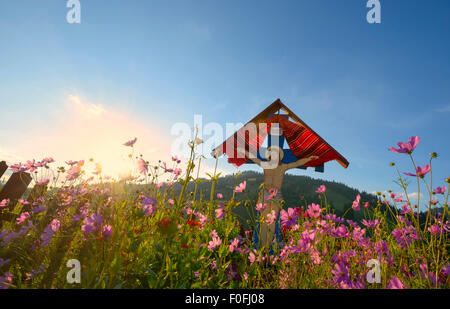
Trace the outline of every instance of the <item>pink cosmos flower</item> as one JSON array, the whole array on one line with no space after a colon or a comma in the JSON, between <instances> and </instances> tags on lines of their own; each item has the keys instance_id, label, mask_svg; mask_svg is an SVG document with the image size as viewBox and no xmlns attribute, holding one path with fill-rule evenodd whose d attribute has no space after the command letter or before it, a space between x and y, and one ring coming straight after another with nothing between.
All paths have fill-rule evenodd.
<instances>
[{"instance_id":1,"label":"pink cosmos flower","mask_svg":"<svg viewBox=\"0 0 450 309\"><path fill-rule=\"evenodd\" d=\"M297 246L293 246L293 245L289 247L289 252L297 254L307 252L311 247L311 243L306 241L303 238L299 240L298 239Z\"/></svg>"},{"instance_id":2,"label":"pink cosmos flower","mask_svg":"<svg viewBox=\"0 0 450 309\"><path fill-rule=\"evenodd\" d=\"M146 162L141 158L140 158L137 163L138 167L138 170L140 174L147 174L148 172L148 166Z\"/></svg>"},{"instance_id":3,"label":"pink cosmos flower","mask_svg":"<svg viewBox=\"0 0 450 309\"><path fill-rule=\"evenodd\" d=\"M222 199L223 197L224 196L220 193L218 193L217 196L218 199Z\"/></svg>"},{"instance_id":4,"label":"pink cosmos flower","mask_svg":"<svg viewBox=\"0 0 450 309\"><path fill-rule=\"evenodd\" d=\"M30 216L29 212L24 212L18 217L20 218L16 218L17 222L17 224L20 224L24 222L24 221L30 217Z\"/></svg>"},{"instance_id":5,"label":"pink cosmos flower","mask_svg":"<svg viewBox=\"0 0 450 309\"><path fill-rule=\"evenodd\" d=\"M232 254L236 248L237 248L239 244L239 240L238 238L234 238L231 242L230 247L229 245L229 250Z\"/></svg>"},{"instance_id":6,"label":"pink cosmos flower","mask_svg":"<svg viewBox=\"0 0 450 309\"><path fill-rule=\"evenodd\" d=\"M209 241L207 246L208 250L213 251L214 249L222 244L222 240L218 237L217 233L213 234L212 232L213 236L212 241ZM215 230L212 231L215 232Z\"/></svg>"},{"instance_id":7,"label":"pink cosmos flower","mask_svg":"<svg viewBox=\"0 0 450 309\"><path fill-rule=\"evenodd\" d=\"M269 189L269 192L270 194L264 198L267 200L270 200L276 196L278 192L278 189Z\"/></svg>"},{"instance_id":8,"label":"pink cosmos flower","mask_svg":"<svg viewBox=\"0 0 450 309\"><path fill-rule=\"evenodd\" d=\"M276 218L276 214L274 210L272 210L271 213L268 214L266 219L266 223L269 225L271 225L274 221L275 223Z\"/></svg>"},{"instance_id":9,"label":"pink cosmos flower","mask_svg":"<svg viewBox=\"0 0 450 309\"><path fill-rule=\"evenodd\" d=\"M444 192L448 189L444 186L442 187L438 187L433 191L437 194L444 194Z\"/></svg>"},{"instance_id":10,"label":"pink cosmos flower","mask_svg":"<svg viewBox=\"0 0 450 309\"><path fill-rule=\"evenodd\" d=\"M318 194L323 193L327 190L326 189L325 185L323 185L319 186L319 187L316 191L316 193L320 193Z\"/></svg>"},{"instance_id":11,"label":"pink cosmos flower","mask_svg":"<svg viewBox=\"0 0 450 309\"><path fill-rule=\"evenodd\" d=\"M375 228L382 222L377 219L373 220L368 220L367 222L364 218L361 223L367 227Z\"/></svg>"},{"instance_id":12,"label":"pink cosmos flower","mask_svg":"<svg viewBox=\"0 0 450 309\"><path fill-rule=\"evenodd\" d=\"M417 174L408 173L404 173L405 175L417 177L423 177L431 170L431 166L430 164L426 164L428 165L422 167L418 166L417 165L416 172Z\"/></svg>"},{"instance_id":13,"label":"pink cosmos flower","mask_svg":"<svg viewBox=\"0 0 450 309\"><path fill-rule=\"evenodd\" d=\"M162 162L163 165L161 166L160 164L160 166L164 171L165 172L172 173L174 170L172 168L168 168L166 162Z\"/></svg>"},{"instance_id":14,"label":"pink cosmos flower","mask_svg":"<svg viewBox=\"0 0 450 309\"><path fill-rule=\"evenodd\" d=\"M312 203L312 204L308 206L307 211L307 213L308 217L312 218L316 218L319 217L322 210L321 211L320 205Z\"/></svg>"},{"instance_id":15,"label":"pink cosmos flower","mask_svg":"<svg viewBox=\"0 0 450 309\"><path fill-rule=\"evenodd\" d=\"M389 148L390 151L398 153L406 153L411 154L414 149L416 148L420 141L420 138L417 136L412 136L407 143L398 142L397 144L399 148L397 149L393 147Z\"/></svg>"},{"instance_id":16,"label":"pink cosmos flower","mask_svg":"<svg viewBox=\"0 0 450 309\"><path fill-rule=\"evenodd\" d=\"M401 214L403 215L405 214L412 213L412 208L407 205L409 204L405 204L401 206L403 211L402 212Z\"/></svg>"},{"instance_id":17,"label":"pink cosmos flower","mask_svg":"<svg viewBox=\"0 0 450 309\"><path fill-rule=\"evenodd\" d=\"M133 147L137 140L136 136L134 139L128 141L123 144L125 146Z\"/></svg>"},{"instance_id":18,"label":"pink cosmos flower","mask_svg":"<svg viewBox=\"0 0 450 309\"><path fill-rule=\"evenodd\" d=\"M389 284L388 285L388 289L404 289L404 285L397 277L393 276L391 279Z\"/></svg>"},{"instance_id":19,"label":"pink cosmos flower","mask_svg":"<svg viewBox=\"0 0 450 309\"><path fill-rule=\"evenodd\" d=\"M245 181L241 183L235 188L235 192L241 192L245 191L246 187L246 181Z\"/></svg>"},{"instance_id":20,"label":"pink cosmos flower","mask_svg":"<svg viewBox=\"0 0 450 309\"><path fill-rule=\"evenodd\" d=\"M253 264L255 262L256 258L255 254L252 252L250 252L248 257L251 264Z\"/></svg>"},{"instance_id":21,"label":"pink cosmos flower","mask_svg":"<svg viewBox=\"0 0 450 309\"><path fill-rule=\"evenodd\" d=\"M257 211L262 211L266 209L266 204L264 203L258 203L255 208Z\"/></svg>"},{"instance_id":22,"label":"pink cosmos flower","mask_svg":"<svg viewBox=\"0 0 450 309\"><path fill-rule=\"evenodd\" d=\"M360 209L360 194L358 194L356 198L353 202L352 207L354 210L359 211Z\"/></svg>"},{"instance_id":23,"label":"pink cosmos flower","mask_svg":"<svg viewBox=\"0 0 450 309\"><path fill-rule=\"evenodd\" d=\"M81 227L82 231L86 234L88 234L98 229L102 223L103 221L101 216L99 215L93 214L89 217L86 217L83 222L85 224Z\"/></svg>"},{"instance_id":24,"label":"pink cosmos flower","mask_svg":"<svg viewBox=\"0 0 450 309\"><path fill-rule=\"evenodd\" d=\"M342 282L346 282L350 281L348 269L345 265L344 263L340 262L338 263L336 263L334 269L331 271L334 276L334 281L337 285L338 284Z\"/></svg>"},{"instance_id":25,"label":"pink cosmos flower","mask_svg":"<svg viewBox=\"0 0 450 309\"><path fill-rule=\"evenodd\" d=\"M13 276L10 272L5 272L3 276L0 277L0 289L8 289L12 282Z\"/></svg>"},{"instance_id":26,"label":"pink cosmos flower","mask_svg":"<svg viewBox=\"0 0 450 309\"><path fill-rule=\"evenodd\" d=\"M105 238L110 238L112 235L112 226L110 225L104 225L101 230L102 237Z\"/></svg>"},{"instance_id":27,"label":"pink cosmos flower","mask_svg":"<svg viewBox=\"0 0 450 309\"><path fill-rule=\"evenodd\" d=\"M291 226L296 224L299 216L296 211L292 208L288 208L288 211L282 210L281 209L280 218L282 222L280 223L284 226Z\"/></svg>"},{"instance_id":28,"label":"pink cosmos flower","mask_svg":"<svg viewBox=\"0 0 450 309\"><path fill-rule=\"evenodd\" d=\"M176 180L182 173L182 169L180 168L175 168L173 171L174 176L175 174L174 180Z\"/></svg>"},{"instance_id":29,"label":"pink cosmos flower","mask_svg":"<svg viewBox=\"0 0 450 309\"><path fill-rule=\"evenodd\" d=\"M61 226L61 222L57 219L53 219L51 223L50 224L51 230L55 233L59 230Z\"/></svg>"},{"instance_id":30,"label":"pink cosmos flower","mask_svg":"<svg viewBox=\"0 0 450 309\"><path fill-rule=\"evenodd\" d=\"M31 173L32 173L36 170L38 166L36 164L34 158L33 161L28 160L24 165L27 170Z\"/></svg>"},{"instance_id":31,"label":"pink cosmos flower","mask_svg":"<svg viewBox=\"0 0 450 309\"><path fill-rule=\"evenodd\" d=\"M2 199L4 200L0 201L0 207L5 207L9 204L10 200L11 199Z\"/></svg>"},{"instance_id":32,"label":"pink cosmos flower","mask_svg":"<svg viewBox=\"0 0 450 309\"><path fill-rule=\"evenodd\" d=\"M431 225L433 226L428 227L428 232L429 230L431 234L436 235L440 235L442 231L442 228L440 226L436 225Z\"/></svg>"},{"instance_id":33,"label":"pink cosmos flower","mask_svg":"<svg viewBox=\"0 0 450 309\"><path fill-rule=\"evenodd\" d=\"M77 163L77 165L72 166L67 172L66 179L70 181L75 180L81 173L81 165L83 164L80 164L81 161Z\"/></svg>"},{"instance_id":34,"label":"pink cosmos flower","mask_svg":"<svg viewBox=\"0 0 450 309\"><path fill-rule=\"evenodd\" d=\"M221 221L225 214L224 207L220 202L220 206L219 208L215 210L216 216L216 218Z\"/></svg>"}]
</instances>

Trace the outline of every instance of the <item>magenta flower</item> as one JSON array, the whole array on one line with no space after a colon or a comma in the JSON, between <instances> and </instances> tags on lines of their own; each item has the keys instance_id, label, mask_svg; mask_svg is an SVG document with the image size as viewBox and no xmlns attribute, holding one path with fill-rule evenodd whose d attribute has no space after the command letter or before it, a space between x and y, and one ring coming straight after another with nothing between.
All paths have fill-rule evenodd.
<instances>
[{"instance_id":1,"label":"magenta flower","mask_svg":"<svg viewBox=\"0 0 450 309\"><path fill-rule=\"evenodd\" d=\"M287 211L283 210L281 210L280 217L283 226L291 226L296 224L299 216L296 211L292 208L288 208L288 210Z\"/></svg>"},{"instance_id":2,"label":"magenta flower","mask_svg":"<svg viewBox=\"0 0 450 309\"><path fill-rule=\"evenodd\" d=\"M135 144L137 140L136 136L134 139L128 141L123 144L125 146L133 147L134 143Z\"/></svg>"},{"instance_id":3,"label":"magenta flower","mask_svg":"<svg viewBox=\"0 0 450 309\"><path fill-rule=\"evenodd\" d=\"M81 173L81 166L79 162L78 163L78 164L71 167L67 172L66 179L70 181L75 180Z\"/></svg>"},{"instance_id":4,"label":"magenta flower","mask_svg":"<svg viewBox=\"0 0 450 309\"><path fill-rule=\"evenodd\" d=\"M331 271L334 276L334 281L337 285L338 284L342 282L346 282L350 281L348 269L345 265L344 263L340 262L341 263L336 263L334 269Z\"/></svg>"},{"instance_id":5,"label":"magenta flower","mask_svg":"<svg viewBox=\"0 0 450 309\"><path fill-rule=\"evenodd\" d=\"M142 203L142 207L146 216L150 216L152 214L156 211L156 208L157 200L151 197L144 197Z\"/></svg>"},{"instance_id":6,"label":"magenta flower","mask_svg":"<svg viewBox=\"0 0 450 309\"><path fill-rule=\"evenodd\" d=\"M89 217L85 218L83 222L85 224L80 228L85 232L83 233L88 234L98 229L99 228L103 221L101 216L99 215L93 214Z\"/></svg>"},{"instance_id":7,"label":"magenta flower","mask_svg":"<svg viewBox=\"0 0 450 309\"><path fill-rule=\"evenodd\" d=\"M325 185L323 185L319 186L319 188L314 192L321 194L319 193L323 193L327 190L326 189Z\"/></svg>"},{"instance_id":8,"label":"magenta flower","mask_svg":"<svg viewBox=\"0 0 450 309\"><path fill-rule=\"evenodd\" d=\"M229 250L232 254L236 248L237 248L239 244L239 240L238 238L234 238L231 242L230 247L229 245Z\"/></svg>"},{"instance_id":9,"label":"magenta flower","mask_svg":"<svg viewBox=\"0 0 450 309\"><path fill-rule=\"evenodd\" d=\"M30 216L29 212L24 212L18 217L20 218L16 218L17 222L17 224L20 224L24 222L24 221L30 217Z\"/></svg>"},{"instance_id":10,"label":"magenta flower","mask_svg":"<svg viewBox=\"0 0 450 309\"><path fill-rule=\"evenodd\" d=\"M112 226L110 225L104 225L101 230L102 237L105 238L110 238L112 234Z\"/></svg>"},{"instance_id":11,"label":"magenta flower","mask_svg":"<svg viewBox=\"0 0 450 309\"><path fill-rule=\"evenodd\" d=\"M391 277L390 283L388 285L388 289L404 289L404 285L398 278L394 276L395 277Z\"/></svg>"},{"instance_id":12,"label":"magenta flower","mask_svg":"<svg viewBox=\"0 0 450 309\"><path fill-rule=\"evenodd\" d=\"M442 187L438 187L433 191L437 194L444 194L444 192L448 189L444 186Z\"/></svg>"},{"instance_id":13,"label":"magenta flower","mask_svg":"<svg viewBox=\"0 0 450 309\"><path fill-rule=\"evenodd\" d=\"M219 208L215 210L216 216L216 217L218 220L222 220L223 216L224 218L225 212L223 204L219 203Z\"/></svg>"},{"instance_id":14,"label":"magenta flower","mask_svg":"<svg viewBox=\"0 0 450 309\"><path fill-rule=\"evenodd\" d=\"M147 174L148 172L148 166L146 162L141 158L140 158L137 163L138 167L138 170L140 174Z\"/></svg>"},{"instance_id":15,"label":"magenta flower","mask_svg":"<svg viewBox=\"0 0 450 309\"><path fill-rule=\"evenodd\" d=\"M442 231L442 228L440 226L436 225L431 225L433 226L428 227L428 230L431 234L436 235L440 235Z\"/></svg>"},{"instance_id":16,"label":"magenta flower","mask_svg":"<svg viewBox=\"0 0 450 309\"><path fill-rule=\"evenodd\" d=\"M316 218L320 216L321 210L320 205L312 203L311 205L308 205L307 212L308 217L312 218Z\"/></svg>"},{"instance_id":17,"label":"magenta flower","mask_svg":"<svg viewBox=\"0 0 450 309\"><path fill-rule=\"evenodd\" d=\"M29 170L20 163L16 163L18 164L14 164L9 167L13 172L23 172Z\"/></svg>"},{"instance_id":18,"label":"magenta flower","mask_svg":"<svg viewBox=\"0 0 450 309\"><path fill-rule=\"evenodd\" d=\"M417 174L408 173L404 173L405 175L417 177L424 177L431 169L431 165L429 164L423 167L417 166L416 171Z\"/></svg>"},{"instance_id":19,"label":"magenta flower","mask_svg":"<svg viewBox=\"0 0 450 309\"><path fill-rule=\"evenodd\" d=\"M10 200L11 199L2 199L4 200L0 201L0 207L5 207L9 204Z\"/></svg>"},{"instance_id":20,"label":"magenta flower","mask_svg":"<svg viewBox=\"0 0 450 309\"><path fill-rule=\"evenodd\" d=\"M347 238L349 237L349 233L346 227L347 226L341 225L339 227L335 228L333 228L330 234L330 236L334 237Z\"/></svg>"},{"instance_id":21,"label":"magenta flower","mask_svg":"<svg viewBox=\"0 0 450 309\"><path fill-rule=\"evenodd\" d=\"M71 160L67 161L65 163L70 166L72 166L78 164L78 161L74 161Z\"/></svg>"},{"instance_id":22,"label":"magenta flower","mask_svg":"<svg viewBox=\"0 0 450 309\"><path fill-rule=\"evenodd\" d=\"M289 249L290 252L293 253L297 254L307 252L311 247L311 243L306 241L302 238L303 239L298 240L297 245L299 246L291 246Z\"/></svg>"},{"instance_id":23,"label":"magenta flower","mask_svg":"<svg viewBox=\"0 0 450 309\"><path fill-rule=\"evenodd\" d=\"M211 233L212 237L212 241L209 241L207 246L208 250L213 251L214 249L222 244L222 240L220 238L217 234L215 230L214 229Z\"/></svg>"},{"instance_id":24,"label":"magenta flower","mask_svg":"<svg viewBox=\"0 0 450 309\"><path fill-rule=\"evenodd\" d=\"M393 147L389 148L390 151L398 153L404 153L411 154L414 149L416 148L420 141L420 138L417 136L412 136L411 138L410 136L409 142L405 143L399 142L397 144L399 148L397 149Z\"/></svg>"},{"instance_id":25,"label":"magenta flower","mask_svg":"<svg viewBox=\"0 0 450 309\"><path fill-rule=\"evenodd\" d=\"M269 192L270 194L264 198L267 200L270 200L276 196L278 192L278 189L269 189Z\"/></svg>"},{"instance_id":26,"label":"magenta flower","mask_svg":"<svg viewBox=\"0 0 450 309\"><path fill-rule=\"evenodd\" d=\"M55 233L60 229L61 225L61 223L58 219L54 219L50 224L51 230Z\"/></svg>"},{"instance_id":27,"label":"magenta flower","mask_svg":"<svg viewBox=\"0 0 450 309\"><path fill-rule=\"evenodd\" d=\"M0 277L0 289L8 289L8 287L12 284L13 276L10 272L5 272L3 276Z\"/></svg>"},{"instance_id":28,"label":"magenta flower","mask_svg":"<svg viewBox=\"0 0 450 309\"><path fill-rule=\"evenodd\" d=\"M402 208L402 213L400 214L404 215L410 213L412 213L412 208L407 205L409 204L405 204L401 206Z\"/></svg>"},{"instance_id":29,"label":"magenta flower","mask_svg":"<svg viewBox=\"0 0 450 309\"><path fill-rule=\"evenodd\" d=\"M257 211L262 211L266 209L266 204L264 203L258 203L255 208Z\"/></svg>"},{"instance_id":30,"label":"magenta flower","mask_svg":"<svg viewBox=\"0 0 450 309\"><path fill-rule=\"evenodd\" d=\"M273 224L274 221L275 223L276 218L276 214L274 210L272 210L271 213L267 214L266 221L267 224L269 225Z\"/></svg>"},{"instance_id":31,"label":"magenta flower","mask_svg":"<svg viewBox=\"0 0 450 309\"><path fill-rule=\"evenodd\" d=\"M237 186L236 185L235 192L241 192L245 191L246 187L246 181L245 181L241 183Z\"/></svg>"},{"instance_id":32,"label":"magenta flower","mask_svg":"<svg viewBox=\"0 0 450 309\"><path fill-rule=\"evenodd\" d=\"M220 193L218 193L217 196L218 199L222 199L223 197L224 196Z\"/></svg>"},{"instance_id":33,"label":"magenta flower","mask_svg":"<svg viewBox=\"0 0 450 309\"><path fill-rule=\"evenodd\" d=\"M367 222L364 218L362 221L362 224L367 227L375 228L382 222L377 219L373 220L368 220Z\"/></svg>"},{"instance_id":34,"label":"magenta flower","mask_svg":"<svg viewBox=\"0 0 450 309\"><path fill-rule=\"evenodd\" d=\"M174 180L176 180L182 173L182 169L180 168L175 168L173 171L174 176L175 174Z\"/></svg>"},{"instance_id":35,"label":"magenta flower","mask_svg":"<svg viewBox=\"0 0 450 309\"><path fill-rule=\"evenodd\" d=\"M252 264L256 261L256 257L254 253L255 252L250 252L248 257L251 264Z\"/></svg>"},{"instance_id":36,"label":"magenta flower","mask_svg":"<svg viewBox=\"0 0 450 309\"><path fill-rule=\"evenodd\" d=\"M360 194L358 194L356 198L353 202L352 207L354 210L359 211L360 209Z\"/></svg>"}]
</instances>

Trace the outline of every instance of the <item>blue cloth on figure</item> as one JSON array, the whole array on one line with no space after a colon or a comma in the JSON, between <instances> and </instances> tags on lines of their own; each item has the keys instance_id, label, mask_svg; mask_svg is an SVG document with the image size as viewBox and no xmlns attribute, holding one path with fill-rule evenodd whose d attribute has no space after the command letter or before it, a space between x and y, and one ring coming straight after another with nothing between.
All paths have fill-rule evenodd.
<instances>
[{"instance_id":1,"label":"blue cloth on figure","mask_svg":"<svg viewBox=\"0 0 450 309\"><path fill-rule=\"evenodd\" d=\"M260 214L258 213L256 220L256 226L253 235L253 248L256 249L260 249L261 247L259 236L260 232ZM279 212L275 225L275 233L274 237L276 240L276 244L280 244L282 240L281 229L280 216L280 212ZM274 254L273 241L272 243L269 252L270 255Z\"/></svg>"}]
</instances>

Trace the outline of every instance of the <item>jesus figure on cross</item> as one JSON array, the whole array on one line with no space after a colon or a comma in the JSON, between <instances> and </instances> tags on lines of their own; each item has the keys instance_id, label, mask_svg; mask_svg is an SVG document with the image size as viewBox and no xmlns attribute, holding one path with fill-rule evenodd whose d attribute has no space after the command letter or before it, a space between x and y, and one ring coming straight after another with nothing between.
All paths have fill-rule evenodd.
<instances>
[{"instance_id":1,"label":"jesus figure on cross","mask_svg":"<svg viewBox=\"0 0 450 309\"><path fill-rule=\"evenodd\" d=\"M263 161L257 158L256 155L250 153L242 147L237 148L238 155L244 156L263 168L264 172L264 201L261 203L266 204L265 209L261 211L262 216L265 218L274 211L275 213L275 218L277 218L280 211L280 206L282 199L281 189L285 173L289 170L295 168L302 166L312 160L315 160L319 158L318 156L310 156L288 164L283 164L282 161L284 154L283 150L278 146L272 145L266 151L266 157L267 161ZM270 224L262 224L260 234L261 234L260 245L263 247L269 248L273 242L276 224L276 220Z\"/></svg>"}]
</instances>

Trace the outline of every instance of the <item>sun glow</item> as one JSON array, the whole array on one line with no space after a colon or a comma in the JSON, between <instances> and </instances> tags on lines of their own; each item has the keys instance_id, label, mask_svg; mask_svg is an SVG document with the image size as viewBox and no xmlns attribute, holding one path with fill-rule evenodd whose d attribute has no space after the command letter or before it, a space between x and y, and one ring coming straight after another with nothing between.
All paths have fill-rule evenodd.
<instances>
[{"instance_id":1,"label":"sun glow","mask_svg":"<svg viewBox=\"0 0 450 309\"><path fill-rule=\"evenodd\" d=\"M37 123L39 129L31 132L26 132L27 138L23 140L21 147L13 151L17 157L38 160L50 156L54 158L56 166L62 166L67 160L85 160L84 168L89 176L94 170L96 165L88 160L91 158L97 163L101 164L103 174L115 177L128 174L134 167L129 155L138 156L142 154L146 160L155 163L159 160L170 160L170 147L171 137L161 132L155 127L151 125L151 121L145 121L131 115L127 111L118 110L98 104L90 103L75 95L69 95L64 105L55 110L51 119L42 123ZM123 146L124 142L135 137L139 138L134 148Z\"/></svg>"}]
</instances>

